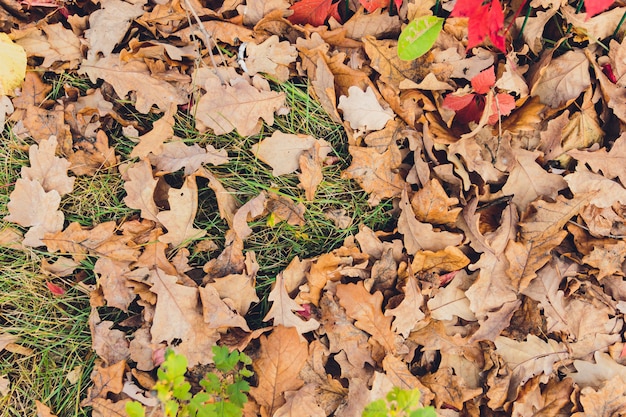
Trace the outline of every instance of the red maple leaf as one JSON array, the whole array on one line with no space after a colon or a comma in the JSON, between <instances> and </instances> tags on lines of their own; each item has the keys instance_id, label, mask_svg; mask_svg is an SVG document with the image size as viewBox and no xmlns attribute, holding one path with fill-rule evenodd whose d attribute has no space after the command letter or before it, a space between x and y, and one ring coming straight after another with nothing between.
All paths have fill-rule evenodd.
<instances>
[{"instance_id":1,"label":"red maple leaf","mask_svg":"<svg viewBox=\"0 0 626 417\"><path fill-rule=\"evenodd\" d=\"M338 11L338 3L332 3L333 0L303 0L293 4L289 9L295 12L287 19L293 24L310 24L314 26L322 26L330 16L334 17L340 24L342 21Z\"/></svg>"},{"instance_id":2,"label":"red maple leaf","mask_svg":"<svg viewBox=\"0 0 626 417\"><path fill-rule=\"evenodd\" d=\"M370 13L371 13L380 8L388 7L390 3L390 0L359 0L360 4ZM397 10L401 7L403 0L394 0L395 5Z\"/></svg>"},{"instance_id":3,"label":"red maple leaf","mask_svg":"<svg viewBox=\"0 0 626 417\"><path fill-rule=\"evenodd\" d=\"M504 28L504 16L502 8L498 0L458 0L455 6L451 13L451 17L465 17L469 18L468 29L468 50L484 42L486 38L489 38L494 46L502 51L505 51L505 39L502 33Z\"/></svg>"},{"instance_id":4,"label":"red maple leaf","mask_svg":"<svg viewBox=\"0 0 626 417\"><path fill-rule=\"evenodd\" d=\"M585 10L587 14L587 19L597 14L606 10L613 4L614 0L584 0Z\"/></svg>"}]
</instances>

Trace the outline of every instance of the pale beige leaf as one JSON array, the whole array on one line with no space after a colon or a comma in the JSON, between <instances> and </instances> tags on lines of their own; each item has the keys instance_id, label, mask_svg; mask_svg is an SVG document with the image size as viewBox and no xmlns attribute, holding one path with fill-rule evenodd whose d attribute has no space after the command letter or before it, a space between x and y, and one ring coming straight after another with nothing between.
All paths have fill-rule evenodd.
<instances>
[{"instance_id":1,"label":"pale beige leaf","mask_svg":"<svg viewBox=\"0 0 626 417\"><path fill-rule=\"evenodd\" d=\"M170 206L170 210L161 212L157 214L157 218L167 229L167 233L158 238L162 242L171 244L174 246L184 245L188 244L190 240L198 239L206 234L206 230L195 229L193 224L196 216L198 200L198 192L195 176L190 176L185 179L183 186L179 189L171 188L168 193L168 201Z\"/></svg>"},{"instance_id":2,"label":"pale beige leaf","mask_svg":"<svg viewBox=\"0 0 626 417\"><path fill-rule=\"evenodd\" d=\"M277 130L269 137L264 138L260 142L253 146L251 150L254 155L262 161L269 165L273 170L272 175L278 176L294 172L299 168L299 159L302 154L313 147L317 140L311 136L299 134L288 134Z\"/></svg>"},{"instance_id":3,"label":"pale beige leaf","mask_svg":"<svg viewBox=\"0 0 626 417\"><path fill-rule=\"evenodd\" d=\"M350 123L350 127L362 133L366 131L379 130L383 128L388 121L394 118L394 113L391 109L382 107L370 86L365 92L358 87L353 86L348 89L348 96L340 96L338 108L343 111L344 120Z\"/></svg>"},{"instance_id":4,"label":"pale beige leaf","mask_svg":"<svg viewBox=\"0 0 626 417\"><path fill-rule=\"evenodd\" d=\"M283 106L285 99L284 93L260 90L253 86L249 82L242 78L230 80L230 84L225 86L216 78L210 78L205 85L206 94L201 97L198 103L196 111L196 120L198 131L204 132L211 128L216 135L226 134L236 129L241 136L248 136L260 132L261 119L271 126L274 122L274 112Z\"/></svg>"},{"instance_id":5,"label":"pale beige leaf","mask_svg":"<svg viewBox=\"0 0 626 417\"><path fill-rule=\"evenodd\" d=\"M582 50L577 49L569 51L562 55L553 59L547 67L543 68L538 80L531 86L531 96L540 96L541 102L555 108L559 107L569 101L576 98L591 85L589 69L589 65L586 57Z\"/></svg>"},{"instance_id":6,"label":"pale beige leaf","mask_svg":"<svg viewBox=\"0 0 626 417\"><path fill-rule=\"evenodd\" d=\"M300 182L297 186L305 190L305 196L308 201L312 201L314 200L317 188L323 180L322 163L322 159L320 156L320 147L318 142L316 142L313 148L304 152L299 159L300 170L301 172L298 176Z\"/></svg>"},{"instance_id":7,"label":"pale beige leaf","mask_svg":"<svg viewBox=\"0 0 626 417\"><path fill-rule=\"evenodd\" d=\"M130 208L141 210L141 217L147 219L158 222L157 215L159 211L154 200L154 194L158 181L153 177L152 168L149 162L145 158L129 167L126 173L128 179L124 184L124 188L127 194L123 201Z\"/></svg>"},{"instance_id":8,"label":"pale beige leaf","mask_svg":"<svg viewBox=\"0 0 626 417\"><path fill-rule=\"evenodd\" d=\"M274 326L281 325L287 327L294 327L300 335L316 330L321 325L318 321L312 318L307 321L296 315L295 312L302 311L303 307L290 298L285 288L284 281L282 273L278 273L273 290L269 293L268 300L274 303L262 321L273 320Z\"/></svg>"},{"instance_id":9,"label":"pale beige leaf","mask_svg":"<svg viewBox=\"0 0 626 417\"><path fill-rule=\"evenodd\" d=\"M123 38L130 27L133 20L144 13L143 6L146 1L140 1L128 2L120 0L100 0L101 8L91 13L89 20L89 28L85 33L85 38L90 42L89 56L94 57L101 53L106 57L112 52L115 47Z\"/></svg>"},{"instance_id":10,"label":"pale beige leaf","mask_svg":"<svg viewBox=\"0 0 626 417\"><path fill-rule=\"evenodd\" d=\"M404 298L400 304L396 307L391 309L386 309L384 315L387 316L393 316L394 320L392 326L393 331L400 334L406 338L420 320L424 319L425 315L422 310L423 298L419 285L415 276L410 275L407 280L404 290Z\"/></svg>"},{"instance_id":11,"label":"pale beige leaf","mask_svg":"<svg viewBox=\"0 0 626 417\"><path fill-rule=\"evenodd\" d=\"M252 234L253 230L249 227L247 222L257 218L263 214L266 208L267 194L266 192L262 191L259 195L251 199L238 209L233 216L233 227L232 229L237 235L240 240L244 240Z\"/></svg>"},{"instance_id":12,"label":"pale beige leaf","mask_svg":"<svg viewBox=\"0 0 626 417\"><path fill-rule=\"evenodd\" d=\"M146 115L155 104L162 113L168 111L172 105L179 105L187 103L187 94L181 89L167 82L151 76L150 70L145 62L139 61L121 62L118 54L111 54L106 57L98 59L94 57L83 62L79 71L82 74L87 74L92 82L96 83L98 79L102 79L113 86L117 94L122 98L126 98L129 92L136 92L135 108L141 113Z\"/></svg>"},{"instance_id":13,"label":"pale beige leaf","mask_svg":"<svg viewBox=\"0 0 626 417\"><path fill-rule=\"evenodd\" d=\"M296 48L288 41L279 41L278 35L273 35L258 45L253 43L248 44L246 51L247 57L245 60L248 74L253 75L260 73L264 73L271 76L281 82L286 82L289 78L289 65L295 61L298 55Z\"/></svg>"},{"instance_id":14,"label":"pale beige leaf","mask_svg":"<svg viewBox=\"0 0 626 417\"><path fill-rule=\"evenodd\" d=\"M285 403L284 392L293 391L302 387L303 383L298 374L306 362L308 354L307 343L301 339L296 329L278 325L268 337L260 336L260 349L258 358L253 363L253 367L258 379L258 386L251 388L250 393L261 407L261 416L266 417L272 416L277 409Z\"/></svg>"},{"instance_id":15,"label":"pale beige leaf","mask_svg":"<svg viewBox=\"0 0 626 417\"><path fill-rule=\"evenodd\" d=\"M353 39L358 40L366 36L372 36L380 40L380 35L393 36L399 36L401 23L397 15L392 16L388 13L383 13L383 9L379 8L371 13L366 13L364 8L359 8L357 11L343 26L346 31L346 36Z\"/></svg>"},{"instance_id":16,"label":"pale beige leaf","mask_svg":"<svg viewBox=\"0 0 626 417\"><path fill-rule=\"evenodd\" d=\"M174 119L171 115L167 114L153 123L153 129L138 138L139 142L133 149L131 152L130 157L134 158L135 157L143 158L151 154L158 155L163 152L164 142L169 140L173 137L174 133L173 127L174 123Z\"/></svg>"},{"instance_id":17,"label":"pale beige leaf","mask_svg":"<svg viewBox=\"0 0 626 417\"><path fill-rule=\"evenodd\" d=\"M226 149L217 150L209 144L204 148L195 143L189 146L182 141L169 142L164 144L159 154L150 154L149 158L152 164L154 164L160 174L175 172L184 167L184 175L190 175L198 170L204 164L220 165L228 162L228 155Z\"/></svg>"},{"instance_id":18,"label":"pale beige leaf","mask_svg":"<svg viewBox=\"0 0 626 417\"><path fill-rule=\"evenodd\" d=\"M57 145L57 140L55 136L51 136L48 140L42 140L39 145L35 144L29 148L29 153L30 167L22 167L21 172L22 179L31 180L35 180L39 181L46 192L55 190L62 196L72 191L75 179L75 177L70 177L66 174L71 162L66 159L55 156Z\"/></svg>"},{"instance_id":19,"label":"pale beige leaf","mask_svg":"<svg viewBox=\"0 0 626 417\"><path fill-rule=\"evenodd\" d=\"M118 329L111 329L116 324L112 321L102 321L99 316L94 306L89 317L89 326L91 331L92 347L98 356L103 360L105 364L112 365L122 362L129 358L130 354L129 347L129 343L124 332Z\"/></svg>"},{"instance_id":20,"label":"pale beige leaf","mask_svg":"<svg viewBox=\"0 0 626 417\"><path fill-rule=\"evenodd\" d=\"M235 312L229 305L220 298L220 295L214 287L208 285L205 287L200 287L199 290L202 307L204 321L209 327L223 331L231 327L238 327L246 331L250 331L244 317Z\"/></svg>"},{"instance_id":21,"label":"pale beige leaf","mask_svg":"<svg viewBox=\"0 0 626 417\"><path fill-rule=\"evenodd\" d=\"M9 215L4 217L4 220L16 223L22 226L31 228L26 233L22 243L27 246L37 247L44 244L41 240L46 233L54 233L59 231L63 228L64 214L58 210L61 198L58 192L54 190L46 192L39 181L20 178L16 181L15 189L11 192L9 201L7 205Z\"/></svg>"},{"instance_id":22,"label":"pale beige leaf","mask_svg":"<svg viewBox=\"0 0 626 417\"><path fill-rule=\"evenodd\" d=\"M532 152L520 148L514 150L515 158L515 164L511 170L508 179L502 189L505 195L513 195L512 200L517 206L520 211L524 211L529 203L540 197L550 197L557 194L560 190L567 187L567 183L563 180L562 176L546 172L535 160L542 155L539 151Z\"/></svg>"},{"instance_id":23,"label":"pale beige leaf","mask_svg":"<svg viewBox=\"0 0 626 417\"><path fill-rule=\"evenodd\" d=\"M212 282L206 285L213 287L217 292L222 300L227 301L229 306L242 316L248 313L251 304L260 302L255 289L255 278L254 274L242 273L244 274L230 274L223 277L217 278Z\"/></svg>"},{"instance_id":24,"label":"pale beige leaf","mask_svg":"<svg viewBox=\"0 0 626 417\"><path fill-rule=\"evenodd\" d=\"M185 355L189 362L189 366L212 363L212 356L211 349L220 337L218 331L205 323L201 310L198 288L188 287L177 283L177 277L168 275L158 268L152 271L150 279L152 286L150 290L157 295L157 302L154 314L153 324L151 328L152 342L156 344L165 342L178 353Z\"/></svg>"},{"instance_id":25,"label":"pale beige leaf","mask_svg":"<svg viewBox=\"0 0 626 417\"><path fill-rule=\"evenodd\" d=\"M571 191L575 194L584 194L589 193L593 197L587 202L601 208L606 208L611 206L617 202L626 205L626 189L617 182L609 179L601 175L593 173L583 169L575 172L564 177L568 184Z\"/></svg>"},{"instance_id":26,"label":"pale beige leaf","mask_svg":"<svg viewBox=\"0 0 626 417\"><path fill-rule=\"evenodd\" d=\"M624 133L616 139L609 152L605 147L593 152L575 149L568 152L570 156L582 163L588 164L595 173L600 172L609 179L619 178L622 185L626 185L626 133Z\"/></svg>"},{"instance_id":27,"label":"pale beige leaf","mask_svg":"<svg viewBox=\"0 0 626 417\"><path fill-rule=\"evenodd\" d=\"M102 288L103 294L108 306L114 307L126 312L130 304L136 297L136 295L128 283L128 278L124 275L130 271L130 262L118 261L113 260L107 257L100 257L95 263L93 270L97 277L99 286Z\"/></svg>"},{"instance_id":28,"label":"pale beige leaf","mask_svg":"<svg viewBox=\"0 0 626 417\"><path fill-rule=\"evenodd\" d=\"M236 6L240 16L243 16L243 23L247 26L254 26L266 15L275 10L285 10L289 8L290 4L288 0L269 0L261 2L245 2L248 4Z\"/></svg>"},{"instance_id":29,"label":"pale beige leaf","mask_svg":"<svg viewBox=\"0 0 626 417\"><path fill-rule=\"evenodd\" d=\"M462 241L464 236L444 231L440 232L434 231L432 224L419 222L414 213L406 191L403 191L400 203L401 214L398 220L398 231L404 235L404 243L407 250L410 254L414 254L420 250L428 250L435 251L442 250L449 246L458 246Z\"/></svg>"}]
</instances>

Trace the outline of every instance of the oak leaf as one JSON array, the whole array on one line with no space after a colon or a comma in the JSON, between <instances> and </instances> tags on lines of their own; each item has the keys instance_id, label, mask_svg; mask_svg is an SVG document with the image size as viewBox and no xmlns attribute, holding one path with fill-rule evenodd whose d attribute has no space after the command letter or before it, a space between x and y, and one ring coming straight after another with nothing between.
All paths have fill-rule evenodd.
<instances>
[{"instance_id":1,"label":"oak leaf","mask_svg":"<svg viewBox=\"0 0 626 417\"><path fill-rule=\"evenodd\" d=\"M342 177L356 180L363 189L370 194L368 201L372 206L378 205L382 199L395 197L400 195L405 185L405 181L398 171L402 161L402 156L395 142L385 152L381 154L374 148L369 148L354 146L349 146L349 152L352 157L352 164L342 173Z\"/></svg>"},{"instance_id":2,"label":"oak leaf","mask_svg":"<svg viewBox=\"0 0 626 417\"><path fill-rule=\"evenodd\" d=\"M617 182L609 179L601 175L590 172L584 168L580 168L579 170L564 177L568 184L571 191L575 194L590 194L590 200L587 202L599 208L605 208L610 207L615 203L626 204L626 189Z\"/></svg>"},{"instance_id":3,"label":"oak leaf","mask_svg":"<svg viewBox=\"0 0 626 417\"><path fill-rule=\"evenodd\" d=\"M413 273L428 272L440 274L446 272L456 271L465 268L470 262L469 258L456 246L448 246L445 248L436 252L430 251L419 251L415 253L411 266Z\"/></svg>"},{"instance_id":4,"label":"oak leaf","mask_svg":"<svg viewBox=\"0 0 626 417\"><path fill-rule=\"evenodd\" d=\"M285 403L284 393L288 391L295 391L302 387L303 382L298 376L306 361L308 354L307 343L301 339L296 329L278 325L269 336L261 336L259 356L253 363L253 367L258 379L258 386L251 388L250 393L260 406L262 417L269 417Z\"/></svg>"},{"instance_id":5,"label":"oak leaf","mask_svg":"<svg viewBox=\"0 0 626 417\"><path fill-rule=\"evenodd\" d=\"M231 274L221 277L215 279L205 286L215 288L221 299L227 302L228 306L236 311L241 316L247 314L251 305L260 301L255 289L256 278L256 273L245 271L245 273L237 274ZM251 252L246 253L247 257Z\"/></svg>"},{"instance_id":6,"label":"oak leaf","mask_svg":"<svg viewBox=\"0 0 626 417\"><path fill-rule=\"evenodd\" d=\"M150 70L145 62L136 60L122 63L118 54L112 54L97 60L94 56L89 60L83 61L79 73L88 75L92 82L96 83L99 78L112 85L119 98L126 98L131 91L136 94L135 108L142 114L147 114L155 104L161 112L168 111L172 105L181 105L187 103L187 96L182 90L167 82L151 76Z\"/></svg>"},{"instance_id":7,"label":"oak leaf","mask_svg":"<svg viewBox=\"0 0 626 417\"><path fill-rule=\"evenodd\" d=\"M41 239L48 233L53 233L58 232L63 228L64 214L59 209L61 198L58 192L54 190L46 192L41 183L37 180L30 180L19 178L16 183L15 188L10 195L10 199L7 205L9 215L4 217L4 220L16 223L22 226L30 228L24 236L23 244L27 246L38 247L44 244Z\"/></svg>"},{"instance_id":8,"label":"oak leaf","mask_svg":"<svg viewBox=\"0 0 626 417\"><path fill-rule=\"evenodd\" d=\"M388 354L383 360L382 365L386 375L392 385L400 388L404 390L409 390L419 388L421 396L420 399L420 404L425 405L429 405L433 399L434 396L430 389L423 384L420 379L411 373L406 362L394 355ZM374 385L371 391L375 390Z\"/></svg>"},{"instance_id":9,"label":"oak leaf","mask_svg":"<svg viewBox=\"0 0 626 417\"><path fill-rule=\"evenodd\" d=\"M114 167L118 162L118 158L116 157L114 148L109 146L109 140L107 135L103 130L99 130L96 135L95 141L86 139L74 142L74 152L67 158L71 163L70 169L77 175L95 175L95 173Z\"/></svg>"},{"instance_id":10,"label":"oak leaf","mask_svg":"<svg viewBox=\"0 0 626 417\"><path fill-rule=\"evenodd\" d=\"M568 152L568 154L581 163L587 164L596 173L600 172L609 179L619 178L622 185L626 185L626 134L623 134L616 139L612 146L610 151L607 152L606 148L602 148L593 152L575 149Z\"/></svg>"},{"instance_id":11,"label":"oak leaf","mask_svg":"<svg viewBox=\"0 0 626 417\"><path fill-rule=\"evenodd\" d=\"M404 299L394 308L385 309L384 316L393 316L394 320L392 326L392 330L406 338L418 323L425 318L425 313L421 310L424 300L418 282L414 275L410 275L408 278L404 287Z\"/></svg>"},{"instance_id":12,"label":"oak leaf","mask_svg":"<svg viewBox=\"0 0 626 417\"><path fill-rule=\"evenodd\" d=\"M519 148L514 150L515 162L507 180L502 189L505 195L513 195L512 200L517 206L520 211L524 211L529 203L540 197L547 197L555 195L562 189L567 187L567 183L563 180L562 176L546 172L535 160L543 154L537 151L532 152Z\"/></svg>"},{"instance_id":13,"label":"oak leaf","mask_svg":"<svg viewBox=\"0 0 626 417\"><path fill-rule=\"evenodd\" d=\"M283 106L285 99L284 93L262 90L258 89L243 78L231 79L228 85L222 85L217 77L208 79L205 86L206 93L198 101L196 117L198 131L205 132L210 128L217 136L236 130L242 136L254 135L260 131L261 124L260 119L264 120L270 127L274 122L274 112Z\"/></svg>"},{"instance_id":14,"label":"oak leaf","mask_svg":"<svg viewBox=\"0 0 626 417\"><path fill-rule=\"evenodd\" d=\"M68 69L76 69L83 58L81 47L81 42L78 36L69 29L65 28L62 23L56 23L51 25L47 24L43 24L38 27L32 27L22 30L14 32L12 36L16 43L25 49L29 57L35 56L44 58L41 67L55 71L60 71Z\"/></svg>"},{"instance_id":15,"label":"oak leaf","mask_svg":"<svg viewBox=\"0 0 626 417\"><path fill-rule=\"evenodd\" d=\"M351 128L356 130L360 135L366 131L377 130L382 129L388 121L394 119L394 114L391 109L382 107L372 89L369 86L365 92L358 87L353 86L348 89L348 96L340 96L338 108L343 111L344 120L348 122Z\"/></svg>"},{"instance_id":16,"label":"oak leaf","mask_svg":"<svg viewBox=\"0 0 626 417\"><path fill-rule=\"evenodd\" d=\"M391 330L391 326L392 318L384 316L382 309L383 294L378 291L371 295L364 287L362 281L357 284L343 284L337 285L337 295L340 305L345 308L349 317L355 320L355 326L360 329L370 334L373 340L377 343L382 346L385 352L393 354L397 352L400 344L398 340L399 336Z\"/></svg>"},{"instance_id":17,"label":"oak leaf","mask_svg":"<svg viewBox=\"0 0 626 417\"><path fill-rule=\"evenodd\" d=\"M89 317L89 325L92 337L92 348L101 359L108 365L115 365L128 359L130 354L129 349L129 343L124 332L118 329L110 329L116 324L111 320L102 321L99 316L96 308L93 307Z\"/></svg>"},{"instance_id":18,"label":"oak leaf","mask_svg":"<svg viewBox=\"0 0 626 417\"><path fill-rule=\"evenodd\" d=\"M583 257L582 261L588 265L598 269L597 279L601 280L606 277L610 276L614 274L623 276L624 274L622 266L625 258L626 258L626 242L622 241L618 241L613 245L609 245L605 244L600 247L595 247L591 253Z\"/></svg>"},{"instance_id":19,"label":"oak leaf","mask_svg":"<svg viewBox=\"0 0 626 417\"><path fill-rule=\"evenodd\" d=\"M459 410L463 408L464 403L482 394L483 388L469 388L463 378L455 374L453 369L449 367L440 367L435 373L427 374L420 381L434 393L436 407L439 408L452 406L455 409Z\"/></svg>"},{"instance_id":20,"label":"oak leaf","mask_svg":"<svg viewBox=\"0 0 626 417\"><path fill-rule=\"evenodd\" d=\"M266 192L262 191L255 197L249 200L235 212L232 221L233 225L232 229L233 231L241 241L245 240L252 234L253 230L248 225L248 221L251 221L263 215L266 211L266 206L268 197Z\"/></svg>"},{"instance_id":21,"label":"oak leaf","mask_svg":"<svg viewBox=\"0 0 626 417\"><path fill-rule=\"evenodd\" d=\"M193 224L196 216L198 200L198 192L195 176L188 176L180 189L172 188L168 191L168 201L170 206L170 210L162 211L157 214L157 218L167 229L167 233L158 238L162 242L171 244L174 246L184 245L188 244L190 240L198 239L206 234L206 230L195 229Z\"/></svg>"},{"instance_id":22,"label":"oak leaf","mask_svg":"<svg viewBox=\"0 0 626 417\"><path fill-rule=\"evenodd\" d=\"M101 8L91 13L89 19L89 28L85 32L85 38L90 42L89 56L94 57L101 52L105 57L109 56L115 47L123 38L130 27L133 20L144 13L143 7L145 0L130 3L122 0L101 0Z\"/></svg>"},{"instance_id":23,"label":"oak leaf","mask_svg":"<svg viewBox=\"0 0 626 417\"><path fill-rule=\"evenodd\" d=\"M321 325L318 321L312 318L308 320L304 320L296 315L294 312L303 311L303 307L297 303L290 297L286 290L282 273L278 273L274 286L267 299L273 302L272 306L262 321L268 321L273 319L273 326L281 325L285 327L294 327L300 335L316 330Z\"/></svg>"},{"instance_id":24,"label":"oak leaf","mask_svg":"<svg viewBox=\"0 0 626 417\"><path fill-rule=\"evenodd\" d=\"M174 133L173 127L174 123L174 119L171 115L167 114L153 123L153 128L148 132L137 138L138 143L131 152L130 157L134 158L136 157L143 158L149 155L149 154L158 155L162 153L165 141L169 140L173 137Z\"/></svg>"},{"instance_id":25,"label":"oak leaf","mask_svg":"<svg viewBox=\"0 0 626 417\"><path fill-rule=\"evenodd\" d=\"M277 130L269 137L263 139L252 147L251 151L254 155L273 169L272 174L276 176L292 173L298 169L301 155L306 151L312 149L317 142L320 146L321 158L325 158L332 150L329 143L324 140L318 140L309 135L283 133Z\"/></svg>"},{"instance_id":26,"label":"oak leaf","mask_svg":"<svg viewBox=\"0 0 626 417\"><path fill-rule=\"evenodd\" d=\"M22 167L21 172L22 178L29 180L35 180L39 181L46 192L56 190L60 196L70 193L73 189L75 178L67 176L67 170L71 164L64 158L56 157L57 141L56 137L52 136L47 140L43 140L37 145L31 145L29 152L30 167Z\"/></svg>"},{"instance_id":27,"label":"oak leaf","mask_svg":"<svg viewBox=\"0 0 626 417\"><path fill-rule=\"evenodd\" d=\"M611 378L607 378L599 389L595 390L591 387L586 387L581 390L580 401L583 411L575 413L572 416L581 417L591 415L601 417L607 417L611 416L622 415L626 413L626 384L618 375Z\"/></svg>"},{"instance_id":28,"label":"oak leaf","mask_svg":"<svg viewBox=\"0 0 626 417\"><path fill-rule=\"evenodd\" d=\"M176 172L180 169L184 168L184 175L190 175L198 170L204 164L220 165L229 162L228 155L226 149L217 150L209 144L204 148L195 143L190 146L186 145L183 141L172 141L164 144L161 151L158 155L154 154L147 155L151 162L156 167L160 174Z\"/></svg>"},{"instance_id":29,"label":"oak leaf","mask_svg":"<svg viewBox=\"0 0 626 417\"><path fill-rule=\"evenodd\" d=\"M235 312L232 307L228 305L225 301L220 298L220 295L214 287L208 285L205 287L200 287L199 291L202 307L204 322L208 324L211 328L217 329L222 331L232 327L238 327L246 331L250 331L244 317Z\"/></svg>"},{"instance_id":30,"label":"oak leaf","mask_svg":"<svg viewBox=\"0 0 626 417\"><path fill-rule=\"evenodd\" d=\"M102 288L103 294L108 306L114 307L126 312L130 304L136 297L136 295L128 283L128 280L125 274L130 271L130 262L126 261L116 261L106 257L99 257L95 263L93 270L98 278L98 285Z\"/></svg>"},{"instance_id":31,"label":"oak leaf","mask_svg":"<svg viewBox=\"0 0 626 417\"><path fill-rule=\"evenodd\" d=\"M404 235L404 244L408 253L414 254L421 250L430 250L435 251L442 250L449 246L458 246L462 241L464 236L444 231L438 232L433 230L432 224L419 222L414 213L408 198L408 193L402 190L402 195L400 203L401 214L398 220L398 231Z\"/></svg>"},{"instance_id":32,"label":"oak leaf","mask_svg":"<svg viewBox=\"0 0 626 417\"><path fill-rule=\"evenodd\" d=\"M179 354L185 355L189 362L189 366L211 363L212 359L211 348L220 338L218 330L205 323L201 310L198 288L184 286L177 283L177 277L166 274L158 268L152 271L150 278L152 285L150 290L157 295L157 302L154 313L153 324L151 328L152 341L155 345L164 342Z\"/></svg>"},{"instance_id":33,"label":"oak leaf","mask_svg":"<svg viewBox=\"0 0 626 417\"><path fill-rule=\"evenodd\" d=\"M313 147L313 148L306 151L299 157L300 174L298 174L299 182L298 187L305 190L305 198L309 201L314 201L316 190L319 185L323 180L322 163L324 163L320 154L321 150L318 142L316 142Z\"/></svg>"},{"instance_id":34,"label":"oak leaf","mask_svg":"<svg viewBox=\"0 0 626 417\"><path fill-rule=\"evenodd\" d=\"M296 48L287 41L280 42L278 35L272 35L260 44L249 44L246 51L247 57L245 61L247 69L247 73L252 76L258 73L264 73L273 77L279 82L286 82L289 78L289 65L295 61L298 55Z\"/></svg>"},{"instance_id":35,"label":"oak leaf","mask_svg":"<svg viewBox=\"0 0 626 417\"><path fill-rule=\"evenodd\" d=\"M427 223L442 224L449 224L453 225L462 209L461 207L452 207L459 204L459 199L448 197L439 180L433 178L427 183L411 197L411 205L418 221Z\"/></svg>"},{"instance_id":36,"label":"oak leaf","mask_svg":"<svg viewBox=\"0 0 626 417\"><path fill-rule=\"evenodd\" d=\"M270 212L270 216L268 220L268 225L273 226L282 221L284 221L293 226L303 226L305 222L304 214L306 209L303 203L296 203L291 199L284 196L273 193L270 193L266 205L267 210Z\"/></svg>"},{"instance_id":37,"label":"oak leaf","mask_svg":"<svg viewBox=\"0 0 626 417\"><path fill-rule=\"evenodd\" d=\"M141 217L147 219L158 222L157 215L159 211L154 200L154 194L158 181L153 177L152 168L149 162L145 158L129 167L125 174L128 178L124 184L124 188L127 194L123 201L130 208L141 210Z\"/></svg>"},{"instance_id":38,"label":"oak leaf","mask_svg":"<svg viewBox=\"0 0 626 417\"><path fill-rule=\"evenodd\" d=\"M546 104L553 108L560 107L569 101L575 99L591 85L589 69L589 64L583 51L578 49L569 51L562 55L553 59L546 67L541 69L538 78L531 87L530 95L539 97L542 103Z\"/></svg>"}]
</instances>

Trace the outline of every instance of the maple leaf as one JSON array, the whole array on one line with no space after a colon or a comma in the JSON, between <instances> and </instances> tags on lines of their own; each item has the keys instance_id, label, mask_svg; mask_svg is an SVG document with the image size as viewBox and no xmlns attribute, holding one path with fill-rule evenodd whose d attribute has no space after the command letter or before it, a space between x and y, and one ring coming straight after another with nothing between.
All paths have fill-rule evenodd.
<instances>
[{"instance_id":1,"label":"maple leaf","mask_svg":"<svg viewBox=\"0 0 626 417\"><path fill-rule=\"evenodd\" d=\"M501 32L504 28L504 15L499 0L484 1L484 0L466 0L456 2L455 6L450 15L453 17L465 17L469 18L468 29L468 40L467 51L484 42L486 38L489 38L495 47L504 52L506 48L505 43L505 39Z\"/></svg>"},{"instance_id":2,"label":"maple leaf","mask_svg":"<svg viewBox=\"0 0 626 417\"><path fill-rule=\"evenodd\" d=\"M293 24L306 24L308 23L314 26L320 26L324 24L328 18L332 16L336 20L341 23L342 21L338 11L339 2L333 3L333 0L300 0L293 4L289 9L295 12L287 19Z\"/></svg>"}]
</instances>

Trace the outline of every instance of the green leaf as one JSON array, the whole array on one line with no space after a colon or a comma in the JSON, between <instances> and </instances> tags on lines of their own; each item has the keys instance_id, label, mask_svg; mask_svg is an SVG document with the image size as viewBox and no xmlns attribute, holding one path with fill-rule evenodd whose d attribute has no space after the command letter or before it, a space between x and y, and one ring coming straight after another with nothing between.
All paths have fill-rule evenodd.
<instances>
[{"instance_id":1,"label":"green leaf","mask_svg":"<svg viewBox=\"0 0 626 417\"><path fill-rule=\"evenodd\" d=\"M126 412L129 417L143 417L145 416L145 412L144 408L139 402L135 401L126 402L125 409Z\"/></svg>"},{"instance_id":2,"label":"green leaf","mask_svg":"<svg viewBox=\"0 0 626 417\"><path fill-rule=\"evenodd\" d=\"M375 401L374 401L367 405L362 414L362 417L387 417L388 410L387 405L384 399L380 399Z\"/></svg>"},{"instance_id":3,"label":"green leaf","mask_svg":"<svg viewBox=\"0 0 626 417\"><path fill-rule=\"evenodd\" d=\"M440 32L442 30L444 19L434 16L423 16L414 20L407 25L402 32L398 40L398 56L404 60L412 60L418 58L428 52L437 39Z\"/></svg>"}]
</instances>

